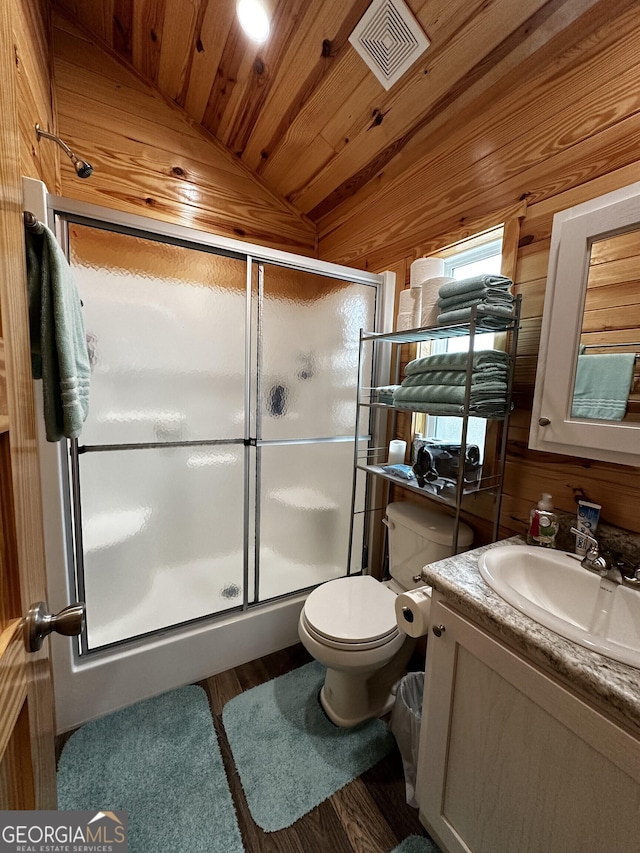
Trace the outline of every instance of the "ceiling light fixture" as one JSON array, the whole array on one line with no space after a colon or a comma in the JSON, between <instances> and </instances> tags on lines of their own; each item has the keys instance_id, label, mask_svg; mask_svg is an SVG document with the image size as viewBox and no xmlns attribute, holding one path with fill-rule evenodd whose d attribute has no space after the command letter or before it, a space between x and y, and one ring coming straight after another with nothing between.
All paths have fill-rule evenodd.
<instances>
[{"instance_id":1,"label":"ceiling light fixture","mask_svg":"<svg viewBox=\"0 0 640 853\"><path fill-rule=\"evenodd\" d=\"M253 40L260 43L264 42L268 38L270 31L270 20L266 9L261 0L238 0L236 7L238 18L241 25L246 34Z\"/></svg>"}]
</instances>

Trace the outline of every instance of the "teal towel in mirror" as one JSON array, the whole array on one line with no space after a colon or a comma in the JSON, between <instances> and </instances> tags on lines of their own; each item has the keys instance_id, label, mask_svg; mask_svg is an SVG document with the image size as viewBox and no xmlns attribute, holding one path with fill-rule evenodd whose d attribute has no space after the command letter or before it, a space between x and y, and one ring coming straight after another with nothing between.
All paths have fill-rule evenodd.
<instances>
[{"instance_id":1,"label":"teal towel in mirror","mask_svg":"<svg viewBox=\"0 0 640 853\"><path fill-rule=\"evenodd\" d=\"M625 417L629 394L632 386L635 360L635 353L616 353L608 354L578 355L576 378L571 413L572 417L579 418L620 421Z\"/></svg>"},{"instance_id":2,"label":"teal towel in mirror","mask_svg":"<svg viewBox=\"0 0 640 853\"><path fill-rule=\"evenodd\" d=\"M88 413L90 374L90 367L80 300L70 267L52 232L43 225L41 233L25 232L33 378L43 380L44 415L47 441L55 442L65 437L74 438L79 435Z\"/></svg>"}]
</instances>

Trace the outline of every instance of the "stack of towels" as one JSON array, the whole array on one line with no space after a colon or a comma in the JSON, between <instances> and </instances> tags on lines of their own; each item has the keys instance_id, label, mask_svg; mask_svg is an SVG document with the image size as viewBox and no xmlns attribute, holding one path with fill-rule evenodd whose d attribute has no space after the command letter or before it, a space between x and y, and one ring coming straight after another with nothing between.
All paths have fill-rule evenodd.
<instances>
[{"instance_id":1,"label":"stack of towels","mask_svg":"<svg viewBox=\"0 0 640 853\"><path fill-rule=\"evenodd\" d=\"M393 393L393 403L395 407L438 415L463 415L468 361L472 359L472 372L470 392L469 414L485 418L503 418L507 412L506 399L508 385L509 357L506 352L498 350L485 350L472 353L460 352L436 354L413 360L406 365L404 382Z\"/></svg>"},{"instance_id":2,"label":"stack of towels","mask_svg":"<svg viewBox=\"0 0 640 853\"><path fill-rule=\"evenodd\" d=\"M440 326L466 322L470 319L472 307L476 306L478 315L485 315L480 318L482 329L497 330L506 328L513 315L514 298L510 290L513 283L510 278L499 275L484 274L479 276L445 283L439 288L438 313L437 321Z\"/></svg>"}]
</instances>

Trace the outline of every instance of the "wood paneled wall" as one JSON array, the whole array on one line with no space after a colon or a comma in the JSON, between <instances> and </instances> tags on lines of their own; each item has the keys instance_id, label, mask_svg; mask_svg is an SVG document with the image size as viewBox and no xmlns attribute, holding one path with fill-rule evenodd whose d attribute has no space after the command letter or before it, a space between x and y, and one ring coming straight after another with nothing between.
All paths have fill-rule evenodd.
<instances>
[{"instance_id":1,"label":"wood paneled wall","mask_svg":"<svg viewBox=\"0 0 640 853\"><path fill-rule=\"evenodd\" d=\"M2 528L0 562L1 620L11 619L0 640L1 649L16 649L6 660L0 714L0 726L7 749L0 768L0 787L5 807L51 809L56 805L53 700L49 660L49 644L25 660L20 621L31 603L47 599L38 449L30 355L25 253L22 220L21 172L55 184L56 154L49 152L41 158L33 149L35 121L52 121L53 109L49 55L50 34L48 0L4 0L0 6L0 248L0 331L4 361L0 378L5 386L0 416L0 524ZM24 678L27 689L26 703L13 687L10 694L4 689L8 683L18 686Z\"/></svg>"},{"instance_id":2,"label":"wood paneled wall","mask_svg":"<svg viewBox=\"0 0 640 853\"><path fill-rule=\"evenodd\" d=\"M20 140L20 160L22 175L44 181L51 192L59 191L59 149L53 144L42 146L38 144L35 129L36 122L46 129L55 129L55 97L53 84L51 38L51 15L49 3L42 0L11 0L13 7L13 31L15 43L15 64L17 81L18 113Z\"/></svg>"},{"instance_id":3,"label":"wood paneled wall","mask_svg":"<svg viewBox=\"0 0 640 853\"><path fill-rule=\"evenodd\" d=\"M69 160L61 157L61 191L64 196L139 215L144 215L218 234L308 255L316 255L316 227L267 187L219 143L192 122L181 109L166 101L163 96L63 17L55 15L54 28L55 75L59 134L77 153L95 167L91 179L78 179Z\"/></svg>"},{"instance_id":4,"label":"wood paneled wall","mask_svg":"<svg viewBox=\"0 0 640 853\"><path fill-rule=\"evenodd\" d=\"M603 504L602 520L638 532L640 523L636 508L640 495L639 469L528 450L527 445L553 216L556 212L640 179L640 20L635 2L614 2L581 20L570 34L564 33L544 48L544 55L523 71L519 85L502 95L496 89L469 106L466 121L443 127L432 138L424 137L412 147L413 162L407 162L408 151L360 192L320 222L320 257L378 271L404 263L408 271L411 261L448 243L451 232L487 228L493 216L497 224L504 211L526 200L527 210L521 226L515 289L523 295L523 326L519 341L515 390L516 407L511 422L501 522L504 534L525 531L529 510L544 490L552 493L556 507L574 513L576 498L585 497Z\"/></svg>"}]
</instances>

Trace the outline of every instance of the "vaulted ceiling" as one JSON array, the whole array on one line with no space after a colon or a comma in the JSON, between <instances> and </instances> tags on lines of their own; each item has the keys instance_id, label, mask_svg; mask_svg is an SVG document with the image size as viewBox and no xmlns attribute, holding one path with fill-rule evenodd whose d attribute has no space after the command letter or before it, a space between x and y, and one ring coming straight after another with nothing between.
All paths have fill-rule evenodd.
<instances>
[{"instance_id":1,"label":"vaulted ceiling","mask_svg":"<svg viewBox=\"0 0 640 853\"><path fill-rule=\"evenodd\" d=\"M262 47L251 42L240 29L235 12L235 0L55 0L94 40L111 50L224 145L270 187L317 223L370 181L381 180L386 167L405 150L413 150L451 120L461 121L475 100L494 90L498 95L518 80L518 69L531 62L537 52L595 4L596 0L406 0L431 42L431 46L390 90L386 92L347 39L372 0L268 0L272 13L272 35Z\"/></svg>"}]
</instances>

